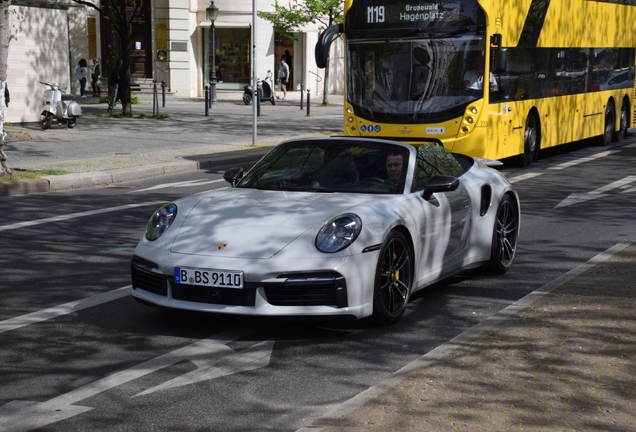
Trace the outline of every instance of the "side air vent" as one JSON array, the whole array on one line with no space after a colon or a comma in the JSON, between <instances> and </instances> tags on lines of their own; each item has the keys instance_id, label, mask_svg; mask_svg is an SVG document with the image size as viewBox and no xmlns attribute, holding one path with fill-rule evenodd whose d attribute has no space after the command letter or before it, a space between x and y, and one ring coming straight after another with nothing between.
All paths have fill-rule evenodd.
<instances>
[{"instance_id":1,"label":"side air vent","mask_svg":"<svg viewBox=\"0 0 636 432\"><path fill-rule=\"evenodd\" d=\"M490 185L484 185L481 189L480 212L480 216L484 216L488 213L492 200L492 189Z\"/></svg>"}]
</instances>

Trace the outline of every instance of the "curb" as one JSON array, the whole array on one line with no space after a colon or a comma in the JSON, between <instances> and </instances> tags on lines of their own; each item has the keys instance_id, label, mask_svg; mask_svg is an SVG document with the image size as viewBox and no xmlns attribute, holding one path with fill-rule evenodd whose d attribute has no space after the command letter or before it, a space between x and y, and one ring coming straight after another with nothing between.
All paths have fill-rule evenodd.
<instances>
[{"instance_id":1,"label":"curb","mask_svg":"<svg viewBox=\"0 0 636 432\"><path fill-rule=\"evenodd\" d=\"M37 179L6 182L0 182L0 196L10 196L89 188L102 187L107 185L167 175L194 171L198 170L220 168L235 164L245 163L261 157L268 152L270 148L254 150L240 150L229 155L221 156L216 156L212 159L203 159L199 161L181 161L146 165L102 171L49 176L44 176Z\"/></svg>"}]
</instances>

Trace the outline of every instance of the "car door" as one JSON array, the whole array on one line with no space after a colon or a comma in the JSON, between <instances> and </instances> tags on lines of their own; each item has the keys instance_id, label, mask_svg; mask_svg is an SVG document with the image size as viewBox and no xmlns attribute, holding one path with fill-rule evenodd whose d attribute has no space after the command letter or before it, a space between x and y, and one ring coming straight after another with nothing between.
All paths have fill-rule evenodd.
<instances>
[{"instance_id":1,"label":"car door","mask_svg":"<svg viewBox=\"0 0 636 432\"><path fill-rule=\"evenodd\" d=\"M419 260L417 282L421 284L427 283L454 271L461 264L457 258L465 246L471 202L468 192L461 179L464 170L454 157L439 144L423 144L418 149L412 191L420 193L418 202L421 220L418 225L419 245ZM434 176L440 174L459 178L459 185L456 190L434 193L426 199L423 193L429 180Z\"/></svg>"}]
</instances>

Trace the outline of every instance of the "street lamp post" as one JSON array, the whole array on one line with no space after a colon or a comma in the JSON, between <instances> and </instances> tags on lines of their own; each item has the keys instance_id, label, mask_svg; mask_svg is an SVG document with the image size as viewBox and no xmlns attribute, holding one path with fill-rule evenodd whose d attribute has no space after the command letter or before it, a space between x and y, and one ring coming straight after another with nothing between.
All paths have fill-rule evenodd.
<instances>
[{"instance_id":1,"label":"street lamp post","mask_svg":"<svg viewBox=\"0 0 636 432\"><path fill-rule=\"evenodd\" d=\"M216 96L216 88L217 82L216 69L216 65L215 28L215 21L217 17L219 9L214 5L214 1L211 0L210 5L206 10L207 17L211 24L211 65L212 67L210 79L210 104L218 102Z\"/></svg>"}]
</instances>

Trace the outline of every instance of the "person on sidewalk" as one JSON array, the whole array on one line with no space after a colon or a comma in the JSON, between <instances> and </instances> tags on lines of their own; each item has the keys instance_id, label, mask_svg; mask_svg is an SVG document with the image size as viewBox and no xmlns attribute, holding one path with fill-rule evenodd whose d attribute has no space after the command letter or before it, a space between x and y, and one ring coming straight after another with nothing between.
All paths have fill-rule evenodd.
<instances>
[{"instance_id":1,"label":"person on sidewalk","mask_svg":"<svg viewBox=\"0 0 636 432\"><path fill-rule=\"evenodd\" d=\"M288 83L289 75L289 67L286 62L283 56L280 61L281 65L278 72L278 76L280 81L281 87L282 92L283 90L283 95L282 100L285 100L287 95L287 91L286 87Z\"/></svg>"},{"instance_id":2,"label":"person on sidewalk","mask_svg":"<svg viewBox=\"0 0 636 432\"><path fill-rule=\"evenodd\" d=\"M109 84L109 93L111 97L111 105L115 106L118 99L119 87L121 87L122 81L122 75L121 71L122 65L122 61L119 59L117 59L109 77L108 86ZM117 87L117 90L114 89Z\"/></svg>"},{"instance_id":3,"label":"person on sidewalk","mask_svg":"<svg viewBox=\"0 0 636 432\"><path fill-rule=\"evenodd\" d=\"M92 72L91 76L92 80L93 97L101 97L101 67L97 58L94 58L93 61Z\"/></svg>"},{"instance_id":4,"label":"person on sidewalk","mask_svg":"<svg viewBox=\"0 0 636 432\"><path fill-rule=\"evenodd\" d=\"M76 68L75 72L76 76L79 81L80 85L80 90L81 98L86 98L85 91L87 81L88 73L87 61L82 58L79 62L78 66Z\"/></svg>"}]
</instances>

